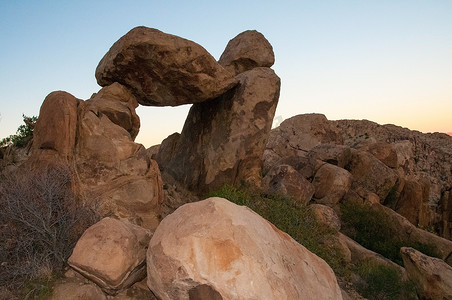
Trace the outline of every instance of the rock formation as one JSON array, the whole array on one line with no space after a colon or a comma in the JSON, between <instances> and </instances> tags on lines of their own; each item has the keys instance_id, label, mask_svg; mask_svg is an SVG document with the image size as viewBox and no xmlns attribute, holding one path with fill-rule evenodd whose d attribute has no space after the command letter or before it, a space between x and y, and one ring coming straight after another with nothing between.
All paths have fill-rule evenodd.
<instances>
[{"instance_id":1,"label":"rock formation","mask_svg":"<svg viewBox=\"0 0 452 300\"><path fill-rule=\"evenodd\" d=\"M123 84L133 91L137 98L139 103L143 105L166 106L174 106L183 104L196 103L215 98L226 92L237 83L232 74L219 65L213 57L202 47L194 42L147 27L136 27L130 31L116 42L102 59L96 70L96 78L100 86L106 86L116 82Z\"/></svg>"},{"instance_id":2,"label":"rock formation","mask_svg":"<svg viewBox=\"0 0 452 300\"><path fill-rule=\"evenodd\" d=\"M409 278L415 282L420 289L420 294L423 299L441 300L446 299L452 299L452 267L448 265L440 259L429 257L412 248L407 248L403 247L401 250L403 261Z\"/></svg>"},{"instance_id":3,"label":"rock formation","mask_svg":"<svg viewBox=\"0 0 452 300\"><path fill-rule=\"evenodd\" d=\"M141 227L132 224L126 220L122 221L110 218L105 218L87 229L77 243L68 262L70 266L97 284L107 293L113 295L139 281L145 278L146 274L145 265L145 257L147 245L151 237L150 232Z\"/></svg>"},{"instance_id":4,"label":"rock formation","mask_svg":"<svg viewBox=\"0 0 452 300\"><path fill-rule=\"evenodd\" d=\"M255 213L247 208L238 206L222 198L210 198L203 201L184 205L163 220L151 240L147 255L148 271L148 286L161 299L342 299L340 290L333 272L326 263ZM205 298L199 295L213 295ZM203 218L193 218L198 214Z\"/></svg>"}]
</instances>

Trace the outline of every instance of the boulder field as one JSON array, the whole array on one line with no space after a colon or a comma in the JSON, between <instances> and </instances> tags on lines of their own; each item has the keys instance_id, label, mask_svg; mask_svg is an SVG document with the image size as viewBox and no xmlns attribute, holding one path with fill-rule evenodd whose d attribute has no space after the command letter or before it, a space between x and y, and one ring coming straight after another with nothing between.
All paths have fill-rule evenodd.
<instances>
[{"instance_id":1,"label":"boulder field","mask_svg":"<svg viewBox=\"0 0 452 300\"><path fill-rule=\"evenodd\" d=\"M43 170L50 165L68 165L72 171L72 189L79 199L97 210L102 220L88 228L78 241L68 261L70 269L55 285L51 299L363 299L354 288L364 280L355 274L347 276L335 273L326 262L247 207L237 205L224 198L205 196L225 186L246 187L262 194L290 199L292 207L304 207L329 234L322 244L325 249L337 252L342 263L358 266L367 263L392 268L402 278L416 284L416 296L422 299L447 299L451 297L452 233L452 137L442 134L425 134L392 125L381 125L365 120L330 121L323 114L302 114L283 121L279 127L271 128L279 98L281 80L271 68L275 60L272 46L262 34L253 30L245 31L230 40L218 62L197 43L158 30L141 26L131 30L113 45L97 66L95 77L102 88L89 99L83 101L64 91L51 92L44 100L34 130L33 141L24 149L1 149L0 172L26 172L31 169ZM394 237L402 241L431 246L437 250L437 258L430 257L410 247L401 247L402 266L364 247L351 238L343 224L348 222L343 204L366 207L374 213L382 216L397 228ZM134 141L140 129L140 119L136 112L137 106L173 106L192 103L181 132L170 135L160 144L147 149Z\"/></svg>"}]
</instances>

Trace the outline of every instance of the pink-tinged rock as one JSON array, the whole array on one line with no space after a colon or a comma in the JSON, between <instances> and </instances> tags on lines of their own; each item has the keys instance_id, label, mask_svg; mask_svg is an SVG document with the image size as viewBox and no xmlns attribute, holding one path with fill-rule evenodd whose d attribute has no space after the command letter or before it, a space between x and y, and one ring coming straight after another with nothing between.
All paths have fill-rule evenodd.
<instances>
[{"instance_id":1,"label":"pink-tinged rock","mask_svg":"<svg viewBox=\"0 0 452 300\"><path fill-rule=\"evenodd\" d=\"M56 155L66 158L72 157L76 141L77 123L77 108L79 100L67 92L57 91L49 94L44 101L41 107L39 117L34 129L34 135L33 150L34 155L40 155L40 152L49 151Z\"/></svg>"},{"instance_id":2,"label":"pink-tinged rock","mask_svg":"<svg viewBox=\"0 0 452 300\"><path fill-rule=\"evenodd\" d=\"M167 158L159 160L160 166L173 177L191 190L202 192L213 190L225 184L237 184L243 181L251 184L260 186L261 180L262 158L279 97L280 85L280 78L270 68L255 68L236 76L240 82L237 87L220 97L206 102L194 104L190 110L181 133L175 146L166 140L159 151L157 158L165 156ZM164 149L174 148L172 157L168 159L165 153L161 154Z\"/></svg>"},{"instance_id":3,"label":"pink-tinged rock","mask_svg":"<svg viewBox=\"0 0 452 300\"><path fill-rule=\"evenodd\" d=\"M264 190L271 194L290 196L297 204L306 205L311 199L314 193L314 186L292 167L288 165L279 165L279 166L272 168L264 178L262 182L262 186Z\"/></svg>"},{"instance_id":4,"label":"pink-tinged rock","mask_svg":"<svg viewBox=\"0 0 452 300\"><path fill-rule=\"evenodd\" d=\"M162 221L151 240L147 254L148 286L159 299L322 299L343 299L333 271L325 262L267 221L246 207L238 206L222 198L210 198L203 201L183 205Z\"/></svg>"},{"instance_id":5,"label":"pink-tinged rock","mask_svg":"<svg viewBox=\"0 0 452 300\"><path fill-rule=\"evenodd\" d=\"M351 187L352 180L352 176L347 170L343 169L331 164L326 163L317 171L315 175L312 183L315 189L314 198L315 202L328 205L337 204L341 200Z\"/></svg>"},{"instance_id":6,"label":"pink-tinged rock","mask_svg":"<svg viewBox=\"0 0 452 300\"><path fill-rule=\"evenodd\" d=\"M82 280L78 278L65 278L57 282L53 288L52 294L49 300L107 300L107 296L103 292L97 285L87 280Z\"/></svg>"},{"instance_id":7,"label":"pink-tinged rock","mask_svg":"<svg viewBox=\"0 0 452 300\"><path fill-rule=\"evenodd\" d=\"M452 299L452 267L447 264L441 259L430 257L412 248L402 247L401 251L403 262L409 278L415 283L422 298L423 299L441 300L446 299Z\"/></svg>"},{"instance_id":8,"label":"pink-tinged rock","mask_svg":"<svg viewBox=\"0 0 452 300\"><path fill-rule=\"evenodd\" d=\"M231 40L229 42L219 60L219 63L227 70L236 75L245 71L250 70L256 67L271 67L274 63L275 59L273 49L271 45L262 33L253 30L249 30L241 33Z\"/></svg>"},{"instance_id":9,"label":"pink-tinged rock","mask_svg":"<svg viewBox=\"0 0 452 300\"><path fill-rule=\"evenodd\" d=\"M183 104L196 103L217 97L224 93L236 85L237 81L230 72L226 70L202 47L194 42L150 28L141 26L133 29L117 41L103 57L96 69L96 78L99 85L104 86L117 82L129 87L137 97L139 103L143 105L162 106L174 106Z\"/></svg>"},{"instance_id":10,"label":"pink-tinged rock","mask_svg":"<svg viewBox=\"0 0 452 300\"><path fill-rule=\"evenodd\" d=\"M119 220L107 217L87 229L77 243L72 254L68 260L68 264L77 271L100 286L106 293L114 295L119 291L128 287L144 278L146 274L145 259L147 247L151 236L150 231L135 225L125 220Z\"/></svg>"}]
</instances>

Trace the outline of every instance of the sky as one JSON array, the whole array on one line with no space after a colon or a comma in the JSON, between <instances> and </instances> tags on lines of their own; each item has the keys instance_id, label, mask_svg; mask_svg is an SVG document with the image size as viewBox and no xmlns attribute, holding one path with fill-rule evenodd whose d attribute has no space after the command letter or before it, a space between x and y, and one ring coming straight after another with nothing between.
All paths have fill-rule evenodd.
<instances>
[{"instance_id":1,"label":"sky","mask_svg":"<svg viewBox=\"0 0 452 300\"><path fill-rule=\"evenodd\" d=\"M305 113L323 113L329 120L348 119L366 119L382 124L393 124L424 132L452 132L452 1L385 0L373 1L270 1L264 0L198 1L139 1L83 1L26 1L0 0L0 138L13 134L22 122L22 115L38 115L43 100L51 91L64 90L81 99L88 99L99 90L94 74L99 62L115 41L136 26L147 26L194 41L203 46L218 60L230 39L247 29L254 29L264 34L273 47L276 60L273 68L281 79L281 92L274 125L292 116ZM159 143L170 134L181 131L190 105L175 107L155 107L141 106L136 110L141 120L141 129L136 141L148 147Z\"/></svg>"}]
</instances>

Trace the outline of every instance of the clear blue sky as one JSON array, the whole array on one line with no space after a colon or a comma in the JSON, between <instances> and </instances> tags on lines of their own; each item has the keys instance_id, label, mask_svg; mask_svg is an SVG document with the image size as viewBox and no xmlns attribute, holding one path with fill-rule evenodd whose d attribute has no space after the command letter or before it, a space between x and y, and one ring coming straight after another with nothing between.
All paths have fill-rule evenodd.
<instances>
[{"instance_id":1,"label":"clear blue sky","mask_svg":"<svg viewBox=\"0 0 452 300\"><path fill-rule=\"evenodd\" d=\"M13 133L21 123L21 114L37 115L41 104L46 95L55 90L64 90L81 99L86 99L99 90L94 75L97 64L113 43L132 28L141 25L151 27L192 40L200 44L218 59L229 40L244 30L255 29L263 33L273 46L276 57L275 70L282 80L280 102L276 113L277 121L297 114L316 112L325 114L328 119L367 119L383 124L390 123L425 132L452 132L452 1L246 1L12 1L0 0L0 138ZM137 141L149 146L158 143L168 135L182 128L189 106L164 108L140 107L138 111L142 125Z\"/></svg>"}]
</instances>

